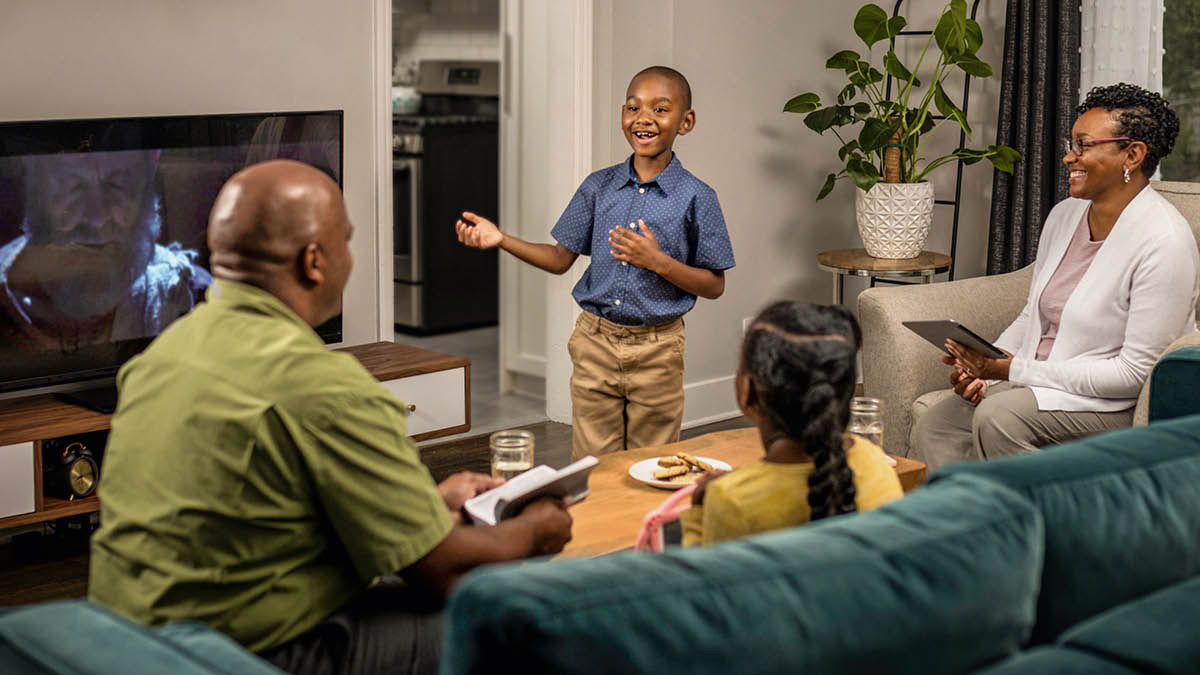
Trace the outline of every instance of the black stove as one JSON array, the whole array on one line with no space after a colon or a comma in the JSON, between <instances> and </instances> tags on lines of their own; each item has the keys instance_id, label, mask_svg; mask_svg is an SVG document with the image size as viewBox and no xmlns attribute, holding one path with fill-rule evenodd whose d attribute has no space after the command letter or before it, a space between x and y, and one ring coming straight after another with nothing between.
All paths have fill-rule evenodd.
<instances>
[{"instance_id":1,"label":"black stove","mask_svg":"<svg viewBox=\"0 0 1200 675\"><path fill-rule=\"evenodd\" d=\"M393 115L394 320L397 330L421 334L438 333L497 323L498 317L498 252L469 249L458 242L453 226L462 211L469 210L495 218L498 210L499 126L498 63L429 61L421 63L418 91L423 95L419 113Z\"/></svg>"}]
</instances>

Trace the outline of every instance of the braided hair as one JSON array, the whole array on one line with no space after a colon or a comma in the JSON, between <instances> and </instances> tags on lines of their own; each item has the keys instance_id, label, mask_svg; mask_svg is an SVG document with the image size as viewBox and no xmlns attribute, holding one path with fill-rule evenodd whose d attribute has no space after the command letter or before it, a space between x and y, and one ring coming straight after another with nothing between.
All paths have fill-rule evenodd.
<instances>
[{"instance_id":1,"label":"braided hair","mask_svg":"<svg viewBox=\"0 0 1200 675\"><path fill-rule=\"evenodd\" d=\"M1147 145L1147 154L1141 166L1142 173L1147 177L1151 177L1157 168L1159 161L1171 153L1180 128L1179 118L1162 95L1128 83L1092 88L1077 109L1077 114L1081 115L1094 108L1102 108L1110 112L1116 124L1116 136L1126 136ZM1127 147L1129 141L1121 142L1120 148Z\"/></svg>"},{"instance_id":2,"label":"braided hair","mask_svg":"<svg viewBox=\"0 0 1200 675\"><path fill-rule=\"evenodd\" d=\"M750 326L742 344L742 369L752 380L759 397L775 423L787 436L801 443L813 460L814 468L808 479L808 499L812 520L855 511L855 490L843 443L844 432L849 420L849 407L856 383L856 353L861 344L861 331L853 316L841 306L821 306L803 302L779 301L764 309Z\"/></svg>"}]
</instances>

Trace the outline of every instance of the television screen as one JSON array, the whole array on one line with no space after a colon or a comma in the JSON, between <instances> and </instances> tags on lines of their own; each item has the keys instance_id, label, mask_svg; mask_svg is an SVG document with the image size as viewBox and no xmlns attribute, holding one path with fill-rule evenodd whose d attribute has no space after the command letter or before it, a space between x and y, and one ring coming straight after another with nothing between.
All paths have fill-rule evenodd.
<instances>
[{"instance_id":1,"label":"television screen","mask_svg":"<svg viewBox=\"0 0 1200 675\"><path fill-rule=\"evenodd\" d=\"M342 162L342 112L218 115L0 123L0 392L109 376L171 323L202 301L210 279L206 241L207 216L218 190L230 176L250 164L275 158L296 159L324 171L341 186ZM316 329L327 343L341 340L341 316Z\"/></svg>"}]
</instances>

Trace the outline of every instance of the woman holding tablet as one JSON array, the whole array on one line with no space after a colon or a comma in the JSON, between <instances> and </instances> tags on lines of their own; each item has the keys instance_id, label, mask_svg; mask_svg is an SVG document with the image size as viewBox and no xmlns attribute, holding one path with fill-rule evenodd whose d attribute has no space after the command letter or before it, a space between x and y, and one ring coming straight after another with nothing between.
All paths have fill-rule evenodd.
<instances>
[{"instance_id":1,"label":"woman holding tablet","mask_svg":"<svg viewBox=\"0 0 1200 675\"><path fill-rule=\"evenodd\" d=\"M1009 356L994 359L950 341L942 361L954 367L950 380L956 395L932 407L916 424L913 454L933 469L951 462L1023 453L1079 437L1131 425L1137 395L1157 358L1174 339L1195 330L1198 256L1195 240L1183 216L1148 184L1161 159L1171 152L1179 127L1178 118L1161 95L1125 83L1092 89L1080 106L1062 161L1069 166L1069 197L1055 206L1043 225L1027 303L1016 319L994 343Z\"/></svg>"}]
</instances>

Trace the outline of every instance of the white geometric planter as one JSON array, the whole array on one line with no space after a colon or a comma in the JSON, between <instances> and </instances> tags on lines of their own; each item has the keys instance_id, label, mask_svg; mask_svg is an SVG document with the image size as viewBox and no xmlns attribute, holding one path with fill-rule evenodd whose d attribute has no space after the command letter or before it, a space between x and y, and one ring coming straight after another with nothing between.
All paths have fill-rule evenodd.
<instances>
[{"instance_id":1,"label":"white geometric planter","mask_svg":"<svg viewBox=\"0 0 1200 675\"><path fill-rule=\"evenodd\" d=\"M913 258L919 255L929 234L933 204L933 187L928 181L917 183L876 183L868 193L856 188L856 215L860 236L869 255L880 258L899 259Z\"/></svg>"}]
</instances>

